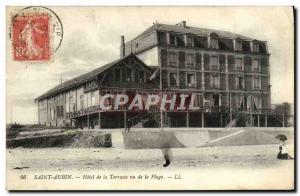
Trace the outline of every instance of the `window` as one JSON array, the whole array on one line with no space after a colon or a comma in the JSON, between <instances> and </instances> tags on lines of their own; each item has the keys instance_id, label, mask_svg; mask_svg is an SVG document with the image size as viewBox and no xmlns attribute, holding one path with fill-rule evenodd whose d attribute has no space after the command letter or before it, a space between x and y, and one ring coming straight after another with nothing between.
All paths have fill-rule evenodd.
<instances>
[{"instance_id":1,"label":"window","mask_svg":"<svg viewBox=\"0 0 300 196\"><path fill-rule=\"evenodd\" d=\"M145 72L141 71L139 73L139 83L143 83L144 81L144 73Z\"/></svg>"},{"instance_id":2,"label":"window","mask_svg":"<svg viewBox=\"0 0 300 196\"><path fill-rule=\"evenodd\" d=\"M236 71L243 71L242 60L241 58L237 58L239 59L235 59L236 69Z\"/></svg>"},{"instance_id":3,"label":"window","mask_svg":"<svg viewBox=\"0 0 300 196\"><path fill-rule=\"evenodd\" d=\"M177 34L176 37L177 46L185 46L184 37L184 35L182 34Z\"/></svg>"},{"instance_id":4,"label":"window","mask_svg":"<svg viewBox=\"0 0 300 196\"><path fill-rule=\"evenodd\" d=\"M195 65L195 55L193 54L187 54L186 57L187 55L186 59L187 57L186 61L187 59L187 66L191 66L194 67Z\"/></svg>"},{"instance_id":5,"label":"window","mask_svg":"<svg viewBox=\"0 0 300 196\"><path fill-rule=\"evenodd\" d=\"M119 69L115 69L115 80L116 82L120 82L121 80L121 70Z\"/></svg>"},{"instance_id":6,"label":"window","mask_svg":"<svg viewBox=\"0 0 300 196\"><path fill-rule=\"evenodd\" d=\"M122 82L126 82L127 79L126 74L126 68L120 68L121 72L121 77L122 75L121 80Z\"/></svg>"},{"instance_id":7,"label":"window","mask_svg":"<svg viewBox=\"0 0 300 196\"><path fill-rule=\"evenodd\" d=\"M176 36L173 34L169 34L169 44L172 45L176 45L176 41L174 40L176 40Z\"/></svg>"},{"instance_id":8,"label":"window","mask_svg":"<svg viewBox=\"0 0 300 196\"><path fill-rule=\"evenodd\" d=\"M218 58L215 56L211 56L210 59L211 69L214 70L218 70L219 69L218 62Z\"/></svg>"},{"instance_id":9,"label":"window","mask_svg":"<svg viewBox=\"0 0 300 196\"><path fill-rule=\"evenodd\" d=\"M243 89L244 85L244 78L242 76L238 76L237 79L237 89Z\"/></svg>"},{"instance_id":10,"label":"window","mask_svg":"<svg viewBox=\"0 0 300 196\"><path fill-rule=\"evenodd\" d=\"M63 106L56 106L57 116L58 118L63 117Z\"/></svg>"},{"instance_id":11,"label":"window","mask_svg":"<svg viewBox=\"0 0 300 196\"><path fill-rule=\"evenodd\" d=\"M73 97L71 97L73 96L69 97L69 105L70 107L73 105ZM74 108L72 111L72 108L70 108L70 113L71 112L75 111L74 110Z\"/></svg>"},{"instance_id":12,"label":"window","mask_svg":"<svg viewBox=\"0 0 300 196\"><path fill-rule=\"evenodd\" d=\"M91 106L95 106L95 93L93 92L90 93L91 102Z\"/></svg>"},{"instance_id":13,"label":"window","mask_svg":"<svg viewBox=\"0 0 300 196\"><path fill-rule=\"evenodd\" d=\"M240 40L236 40L236 51L242 51L242 41Z\"/></svg>"},{"instance_id":14,"label":"window","mask_svg":"<svg viewBox=\"0 0 300 196\"><path fill-rule=\"evenodd\" d=\"M176 87L177 85L177 73L170 73L169 77L170 76L169 80L170 79L169 83L170 81L170 87Z\"/></svg>"},{"instance_id":15,"label":"window","mask_svg":"<svg viewBox=\"0 0 300 196\"><path fill-rule=\"evenodd\" d=\"M220 106L220 102L219 104L220 100L220 96L216 94L214 94L213 97L213 105L216 106Z\"/></svg>"},{"instance_id":16,"label":"window","mask_svg":"<svg viewBox=\"0 0 300 196\"><path fill-rule=\"evenodd\" d=\"M253 59L253 72L259 72L259 68L258 61L256 58L254 61Z\"/></svg>"},{"instance_id":17,"label":"window","mask_svg":"<svg viewBox=\"0 0 300 196\"><path fill-rule=\"evenodd\" d=\"M73 111L76 111L76 103L73 103Z\"/></svg>"},{"instance_id":18,"label":"window","mask_svg":"<svg viewBox=\"0 0 300 196\"><path fill-rule=\"evenodd\" d=\"M220 79L219 81L219 77L216 73L215 75L212 75L212 88L219 88L220 82L219 84Z\"/></svg>"},{"instance_id":19,"label":"window","mask_svg":"<svg viewBox=\"0 0 300 196\"><path fill-rule=\"evenodd\" d=\"M113 73L114 72L111 71L107 72L105 79L108 83L112 83L113 81Z\"/></svg>"},{"instance_id":20,"label":"window","mask_svg":"<svg viewBox=\"0 0 300 196\"><path fill-rule=\"evenodd\" d=\"M159 43L162 44L167 44L167 42L166 33L164 32L159 32Z\"/></svg>"},{"instance_id":21,"label":"window","mask_svg":"<svg viewBox=\"0 0 300 196\"><path fill-rule=\"evenodd\" d=\"M134 78L135 76L134 80L135 82L139 82L139 72L140 71L136 70L134 72Z\"/></svg>"},{"instance_id":22,"label":"window","mask_svg":"<svg viewBox=\"0 0 300 196\"><path fill-rule=\"evenodd\" d=\"M177 53L175 52L169 52L168 55L168 65L171 66L177 66Z\"/></svg>"},{"instance_id":23,"label":"window","mask_svg":"<svg viewBox=\"0 0 300 196\"><path fill-rule=\"evenodd\" d=\"M254 89L260 89L260 78L258 77L254 77L253 79L253 83L254 87L253 85Z\"/></svg>"},{"instance_id":24,"label":"window","mask_svg":"<svg viewBox=\"0 0 300 196\"><path fill-rule=\"evenodd\" d=\"M133 70L128 68L127 71L127 82L133 82L134 76L134 71Z\"/></svg>"},{"instance_id":25,"label":"window","mask_svg":"<svg viewBox=\"0 0 300 196\"><path fill-rule=\"evenodd\" d=\"M50 110L50 114L51 120L54 120L55 118L55 111L52 107Z\"/></svg>"},{"instance_id":26,"label":"window","mask_svg":"<svg viewBox=\"0 0 300 196\"><path fill-rule=\"evenodd\" d=\"M252 52L258 52L258 43L256 42L252 42Z\"/></svg>"},{"instance_id":27,"label":"window","mask_svg":"<svg viewBox=\"0 0 300 196\"><path fill-rule=\"evenodd\" d=\"M193 74L187 74L187 79L188 87L196 87L196 80L194 72Z\"/></svg>"},{"instance_id":28,"label":"window","mask_svg":"<svg viewBox=\"0 0 300 196\"><path fill-rule=\"evenodd\" d=\"M84 109L84 95L80 95L80 108L81 110Z\"/></svg>"},{"instance_id":29,"label":"window","mask_svg":"<svg viewBox=\"0 0 300 196\"><path fill-rule=\"evenodd\" d=\"M216 38L210 38L210 48L217 49L218 49L218 39Z\"/></svg>"},{"instance_id":30,"label":"window","mask_svg":"<svg viewBox=\"0 0 300 196\"><path fill-rule=\"evenodd\" d=\"M187 36L187 41L186 45L190 47L193 47L193 37L189 36Z\"/></svg>"}]
</instances>

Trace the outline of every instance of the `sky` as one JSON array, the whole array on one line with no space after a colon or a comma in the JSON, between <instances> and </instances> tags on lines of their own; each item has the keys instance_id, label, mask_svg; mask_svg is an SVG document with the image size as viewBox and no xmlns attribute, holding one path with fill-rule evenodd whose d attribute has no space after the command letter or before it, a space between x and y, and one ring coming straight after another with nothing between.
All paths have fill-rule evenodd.
<instances>
[{"instance_id":1,"label":"sky","mask_svg":"<svg viewBox=\"0 0 300 196\"><path fill-rule=\"evenodd\" d=\"M270 55L271 95L271 103L294 102L294 63L293 14L291 7L48 7L60 17L63 26L64 34L61 46L54 54L51 62L30 63L14 61L12 57L11 41L7 32L6 87L6 110L7 122L28 123L37 123L38 119L37 105L33 100L48 90L59 84L61 80L65 81L89 71L119 58L120 35L124 35L127 42L148 28L155 22L169 24L176 24L185 20L189 26L208 28L229 31L240 34L259 40L267 41ZM7 11L7 24L10 24L11 16L21 8L9 7Z\"/></svg>"}]
</instances>

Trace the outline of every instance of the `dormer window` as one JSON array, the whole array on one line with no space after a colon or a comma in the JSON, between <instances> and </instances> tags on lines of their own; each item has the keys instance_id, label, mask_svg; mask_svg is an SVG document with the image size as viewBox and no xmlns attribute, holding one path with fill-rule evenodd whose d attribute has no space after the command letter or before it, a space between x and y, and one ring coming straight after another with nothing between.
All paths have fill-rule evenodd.
<instances>
[{"instance_id":1,"label":"dormer window","mask_svg":"<svg viewBox=\"0 0 300 196\"><path fill-rule=\"evenodd\" d=\"M186 41L188 42L185 44L189 47L193 47L193 37L189 36L188 35Z\"/></svg>"},{"instance_id":2,"label":"dormer window","mask_svg":"<svg viewBox=\"0 0 300 196\"><path fill-rule=\"evenodd\" d=\"M210 43L210 48L217 49L218 49L218 39L216 38L211 38Z\"/></svg>"},{"instance_id":3,"label":"dormer window","mask_svg":"<svg viewBox=\"0 0 300 196\"><path fill-rule=\"evenodd\" d=\"M169 37L169 44L172 45L176 45L176 35L174 34L170 34Z\"/></svg>"},{"instance_id":4,"label":"dormer window","mask_svg":"<svg viewBox=\"0 0 300 196\"><path fill-rule=\"evenodd\" d=\"M211 33L209 36L209 48L218 49L219 48L218 41L218 35L215 33Z\"/></svg>"},{"instance_id":5,"label":"dormer window","mask_svg":"<svg viewBox=\"0 0 300 196\"><path fill-rule=\"evenodd\" d=\"M238 39L236 40L235 41L235 50L238 51L242 51L242 40Z\"/></svg>"},{"instance_id":6,"label":"dormer window","mask_svg":"<svg viewBox=\"0 0 300 196\"><path fill-rule=\"evenodd\" d=\"M252 43L252 52L259 52L259 49L258 42L254 41Z\"/></svg>"}]
</instances>

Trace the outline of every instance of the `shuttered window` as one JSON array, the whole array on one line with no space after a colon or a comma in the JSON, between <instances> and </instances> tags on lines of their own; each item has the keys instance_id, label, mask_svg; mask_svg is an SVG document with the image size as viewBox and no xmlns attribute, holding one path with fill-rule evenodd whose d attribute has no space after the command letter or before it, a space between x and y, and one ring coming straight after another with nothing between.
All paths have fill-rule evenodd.
<instances>
[{"instance_id":1,"label":"shuttered window","mask_svg":"<svg viewBox=\"0 0 300 196\"><path fill-rule=\"evenodd\" d=\"M185 52L184 51L180 51L178 52L179 56L179 67L181 68L185 68Z\"/></svg>"},{"instance_id":2,"label":"shuttered window","mask_svg":"<svg viewBox=\"0 0 300 196\"><path fill-rule=\"evenodd\" d=\"M170 66L174 66L172 67L177 66L177 61L178 57L177 59L177 53L175 52L169 52L168 55L168 65Z\"/></svg>"},{"instance_id":3,"label":"shuttered window","mask_svg":"<svg viewBox=\"0 0 300 196\"><path fill-rule=\"evenodd\" d=\"M203 69L201 67L201 63L202 57L201 53L196 53L196 68L199 70Z\"/></svg>"},{"instance_id":4,"label":"shuttered window","mask_svg":"<svg viewBox=\"0 0 300 196\"><path fill-rule=\"evenodd\" d=\"M195 55L193 53L189 53L186 55L187 61L187 66L194 67L195 65Z\"/></svg>"},{"instance_id":5,"label":"shuttered window","mask_svg":"<svg viewBox=\"0 0 300 196\"><path fill-rule=\"evenodd\" d=\"M161 51L161 65L162 67L166 67L167 65L167 61L168 57L167 56L167 50L163 49Z\"/></svg>"}]
</instances>

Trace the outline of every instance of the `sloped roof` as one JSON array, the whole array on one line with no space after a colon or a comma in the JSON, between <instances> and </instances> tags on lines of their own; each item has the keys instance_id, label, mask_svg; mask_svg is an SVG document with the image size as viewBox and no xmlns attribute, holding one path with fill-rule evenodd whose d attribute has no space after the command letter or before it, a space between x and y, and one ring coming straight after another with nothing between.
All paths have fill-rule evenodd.
<instances>
[{"instance_id":1,"label":"sloped roof","mask_svg":"<svg viewBox=\"0 0 300 196\"><path fill-rule=\"evenodd\" d=\"M94 79L98 75L102 73L115 65L119 63L125 59L132 57L136 58L140 63L141 61L143 66L144 65L150 71L152 71L152 69L146 65L134 55L132 54L130 54L124 57L102 66L89 72L62 83L49 90L35 99L35 100L39 100L45 98L45 97L53 95L63 90L66 90L84 83L89 81L90 80Z\"/></svg>"},{"instance_id":2,"label":"sloped roof","mask_svg":"<svg viewBox=\"0 0 300 196\"><path fill-rule=\"evenodd\" d=\"M238 38L249 41L254 39L249 37L234 33L227 31L211 29L206 28L190 27L191 26L182 27L178 25L172 25L157 23L158 24L154 24L143 32L144 33L139 34L135 39L139 37L141 37L151 32L156 29L158 30L165 31L171 31L180 33L193 34L203 36L207 36L212 33L215 33L219 35L220 37L234 39L234 38Z\"/></svg>"}]
</instances>

